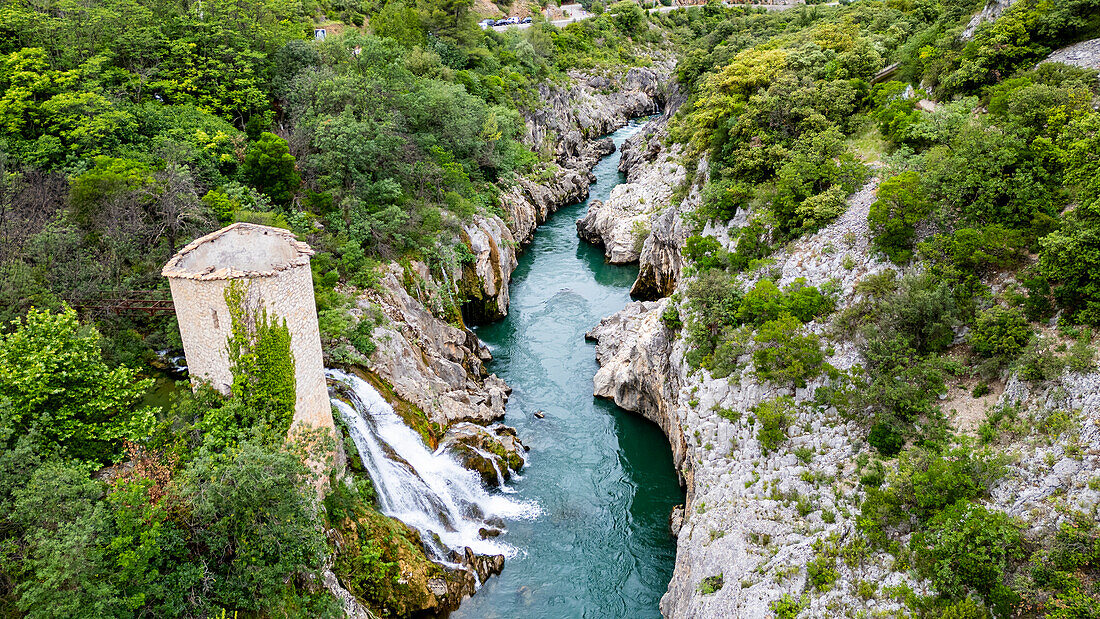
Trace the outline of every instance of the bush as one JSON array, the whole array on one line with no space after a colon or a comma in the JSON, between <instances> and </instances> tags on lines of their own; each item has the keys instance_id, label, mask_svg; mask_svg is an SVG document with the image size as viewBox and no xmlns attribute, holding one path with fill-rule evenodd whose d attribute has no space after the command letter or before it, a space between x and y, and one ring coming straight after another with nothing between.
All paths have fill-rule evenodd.
<instances>
[{"instance_id":1,"label":"bush","mask_svg":"<svg viewBox=\"0 0 1100 619\"><path fill-rule=\"evenodd\" d=\"M877 199L870 207L868 219L873 235L873 243L876 249L880 250L896 263L903 263L912 259L916 225L931 213L933 205L925 198L921 185L919 173L912 171L907 171L882 182L877 190Z\"/></svg>"},{"instance_id":2,"label":"bush","mask_svg":"<svg viewBox=\"0 0 1100 619\"><path fill-rule=\"evenodd\" d=\"M246 181L271 199L273 203L284 207L288 206L301 183L301 179L296 169L295 157L289 153L289 148L286 141L271 133L263 132L258 140L252 144L246 153L241 169L241 175Z\"/></svg>"},{"instance_id":3,"label":"bush","mask_svg":"<svg viewBox=\"0 0 1100 619\"><path fill-rule=\"evenodd\" d=\"M805 386L807 380L818 376L825 367L825 356L820 346L819 338L813 334L802 335L798 332L801 325L797 318L789 314L783 314L777 319L764 323L757 331L755 338L755 349L752 355L758 377L777 384L792 383L800 387Z\"/></svg>"},{"instance_id":4,"label":"bush","mask_svg":"<svg viewBox=\"0 0 1100 619\"><path fill-rule=\"evenodd\" d=\"M878 422L872 426L868 436L868 443L874 447L883 455L889 457L897 455L901 450L904 445L904 436L894 425L883 422Z\"/></svg>"},{"instance_id":5,"label":"bush","mask_svg":"<svg viewBox=\"0 0 1100 619\"><path fill-rule=\"evenodd\" d=\"M1010 359L1018 355L1031 338L1031 330L1027 319L1017 310L995 306L979 314L976 324L969 337L976 352L983 357L995 357Z\"/></svg>"},{"instance_id":6,"label":"bush","mask_svg":"<svg viewBox=\"0 0 1100 619\"><path fill-rule=\"evenodd\" d=\"M93 328L80 326L75 310L70 309L57 313L31 308L24 320L11 322L12 332L0 336L0 400L8 400L10 410L3 420L2 440L6 442L28 434L38 437L40 450L46 453L106 464L119 454L124 439L134 440L145 437L154 424L153 409L137 406L140 398L153 381L138 379L136 371L125 367L110 369L102 359L99 333Z\"/></svg>"},{"instance_id":7,"label":"bush","mask_svg":"<svg viewBox=\"0 0 1100 619\"><path fill-rule=\"evenodd\" d=\"M805 595L797 599L788 594L783 594L780 598L771 602L769 607L775 615L776 619L793 619L797 617L808 604L808 600Z\"/></svg>"},{"instance_id":8,"label":"bush","mask_svg":"<svg viewBox=\"0 0 1100 619\"><path fill-rule=\"evenodd\" d=\"M686 239L682 255L694 263L698 269L703 270L721 267L723 249L717 238L710 236L692 235Z\"/></svg>"},{"instance_id":9,"label":"bush","mask_svg":"<svg viewBox=\"0 0 1100 619\"><path fill-rule=\"evenodd\" d=\"M1003 612L1008 610L1008 605L1015 596L1003 583L1005 572L1010 560L1024 558L1019 528L1007 514L990 510L965 500L960 500L930 520L926 529L913 535L912 543L920 571L929 578L939 593L954 598L962 598L972 591L981 595L990 603Z\"/></svg>"},{"instance_id":10,"label":"bush","mask_svg":"<svg viewBox=\"0 0 1100 619\"><path fill-rule=\"evenodd\" d=\"M757 438L765 454L775 450L788 439L787 430L788 426L794 421L791 413L792 403L789 397L784 396L776 399L763 402L752 409L759 423Z\"/></svg>"}]
</instances>

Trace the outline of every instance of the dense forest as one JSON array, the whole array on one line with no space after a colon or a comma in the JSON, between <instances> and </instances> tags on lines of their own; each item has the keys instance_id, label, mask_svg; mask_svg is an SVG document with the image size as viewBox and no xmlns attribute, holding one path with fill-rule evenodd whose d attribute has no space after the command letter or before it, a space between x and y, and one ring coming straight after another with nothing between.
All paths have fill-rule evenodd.
<instances>
[{"instance_id":1,"label":"dense forest","mask_svg":"<svg viewBox=\"0 0 1100 619\"><path fill-rule=\"evenodd\" d=\"M541 20L523 32L482 31L467 2L314 3L257 1L38 3L13 0L0 9L0 322L0 399L2 562L0 604L5 616L64 617L147 616L326 616L340 614L339 605L316 581L336 529L345 541L333 567L347 588L379 613L408 613L395 558L418 554L416 535L374 511L369 477L354 485L336 484L318 515L300 445L285 444L287 412L263 378L240 364L231 400L208 390L178 393L166 409L141 405L155 351L182 349L174 317L79 316L67 305L120 290L165 289L160 267L183 243L231 222L244 221L289 228L310 242L322 335L330 361L351 361L373 350L371 317L358 321L346 311L353 296L335 290L373 286L380 261L417 259L441 269L461 262L470 252L455 232L474 213L498 213L497 195L517 177L543 169L549 154L523 146L521 110L537 105L535 84L564 80L564 70L636 63L632 49L664 38L644 28L642 10L632 3L562 31ZM439 312L457 322L459 299L445 299ZM324 22L330 35L315 42L314 26ZM241 334L245 353L264 345Z\"/></svg>"},{"instance_id":2,"label":"dense forest","mask_svg":"<svg viewBox=\"0 0 1100 619\"><path fill-rule=\"evenodd\" d=\"M552 145L525 144L524 112L539 108L537 85L567 82L570 69L594 72L646 63L652 50L678 58L676 77L688 100L671 121L669 140L683 145L687 170L706 160L707 178L689 178L676 194L682 200L696 182L706 185L683 252L693 281L664 322L690 341L689 363L719 378L739 372L748 353L760 378L792 387L826 375L816 400L863 419L877 459L866 461L858 543L822 551L811 581L827 589L840 552L886 549L932 582L936 595L905 600L920 615L1097 617L1100 532L1087 516L1042 543L1023 539L1018 523L979 505L1004 467L997 446L1020 422L1007 408L982 426L978 443L952 435L937 402L952 377L977 375L976 393L1009 370L1034 381L1093 366L1100 316L1100 90L1095 71L1039 61L1070 42L1100 36L1100 0L1020 0L999 19L960 36L979 3L972 0L885 0L767 12L719 5L649 14L631 1L593 8L599 15L560 29L538 16L526 30L483 30L465 0L367 1L260 0L44 2L5 0L0 10L0 478L0 614L15 617L195 616L339 616L339 604L314 581L328 560L350 591L379 613L407 614L394 562L415 537L375 511L369 478L336 486L317 511L301 444L286 444L286 405L241 363L236 397L183 390L166 409L142 405L156 351L182 349L174 317L79 316L68 305L114 291L164 289L159 268L187 241L238 220L288 228L310 243L322 339L328 361L351 364L375 351L372 316L352 316L354 290L375 287L382 262L420 260L440 274L472 259L459 227L475 214L502 214L498 196L521 176L553 174ZM875 249L901 268L861 282L859 303L834 316L835 332L820 337L804 326L835 312L836 290L804 283L780 287L768 275L769 255L841 215L849 196L874 176L882 178L868 220ZM788 398L779 397L754 411L771 445L781 443ZM865 364L842 372L827 364L829 338L856 341ZM731 252L702 230L748 212ZM434 308L442 319L461 325L461 299L444 291ZM897 541L902 522L913 525L909 544ZM333 548L333 530L355 542ZM325 23L330 35L315 41L313 27ZM240 333L245 351L261 344ZM890 80L874 77L897 62ZM736 277L755 273L746 290ZM952 344L965 332L965 353Z\"/></svg>"}]
</instances>

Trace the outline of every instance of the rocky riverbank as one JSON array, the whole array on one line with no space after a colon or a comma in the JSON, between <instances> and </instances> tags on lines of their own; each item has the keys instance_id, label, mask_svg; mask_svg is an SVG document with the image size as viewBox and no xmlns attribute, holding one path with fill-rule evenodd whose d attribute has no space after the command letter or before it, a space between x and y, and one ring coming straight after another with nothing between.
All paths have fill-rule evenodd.
<instances>
[{"instance_id":1,"label":"rocky riverbank","mask_svg":"<svg viewBox=\"0 0 1100 619\"><path fill-rule=\"evenodd\" d=\"M381 265L375 286L358 292L353 313L374 320L371 338L377 348L361 365L360 373L394 406L394 410L434 448L437 444L479 474L490 487L503 483L523 466L525 449L513 430L492 422L502 418L510 387L485 368L492 355L467 326L497 320L508 313L509 285L519 251L533 239L536 228L559 208L587 198L593 165L615 150L614 144L601 136L627 123L628 119L658 111L665 99L663 87L671 67L659 65L654 69L632 68L612 77L571 74L569 85L540 87L541 108L526 112L527 142L533 149L548 149L553 162L531 177L519 178L501 190L500 205L505 215L480 214L463 223L457 241L465 245L473 258L432 267L423 262ZM480 557L468 553L457 561L470 567L468 579L459 574L439 575L437 570L415 568L428 560L411 556L403 558L409 613L452 609L476 590L473 571L479 582L500 570L504 557ZM485 530L487 537L501 534L501 529ZM344 605L352 615L361 610L348 603ZM328 588L339 592L338 581Z\"/></svg>"},{"instance_id":2,"label":"rocky riverbank","mask_svg":"<svg viewBox=\"0 0 1100 619\"><path fill-rule=\"evenodd\" d=\"M907 613L904 592L928 595L931 587L888 553L863 550L835 560L836 579L823 592L811 584L806 566L823 554L835 556L859 537L855 525L862 497L861 464L875 453L866 443L866 429L856 420L844 419L835 408L813 404L813 395L823 378L796 389L773 385L756 377L749 354L743 357L746 369L722 379L688 366L684 336L666 316L683 315L686 309L678 300L688 284L681 276L684 232L681 216L698 203L696 184L679 204L661 204L669 188L641 189L661 178L660 166L673 151L645 146L624 159L639 196L657 196L652 210L599 207L577 226L593 225L605 246L624 247L616 231L641 219L652 227L641 252L642 270L634 294L657 301L635 302L589 331L601 367L594 380L594 392L657 423L667 433L687 494L685 507L671 516L672 532L678 536L675 572L660 607L666 617L747 617L773 614L772 604L786 594L803 607L803 616L823 617ZM1015 374L976 404L968 384L954 385L941 405L958 434L974 436L988 410L1013 410L1023 429L998 440L996 451L1010 456L1006 475L995 485L986 506L1019 518L1033 538L1048 536L1075 511L1095 514L1100 496L1095 480L1100 478L1100 374L1067 373L1047 382L1025 381ZM877 185L873 180L849 198L846 213L818 232L797 240L772 257L766 271L781 286L803 277L809 285L832 287L840 312L860 300L855 285L866 277L895 267L872 254L866 217ZM753 407L783 394L794 401L785 443L771 452L761 445ZM834 325L829 317L806 326L831 344L829 363L842 371L864 362L854 344L832 336ZM747 220L743 212L726 228L707 226L705 230L733 252L730 232ZM739 276L743 285L750 285L763 274L750 271ZM635 149L648 142L639 136ZM896 532L905 543L909 534Z\"/></svg>"}]
</instances>

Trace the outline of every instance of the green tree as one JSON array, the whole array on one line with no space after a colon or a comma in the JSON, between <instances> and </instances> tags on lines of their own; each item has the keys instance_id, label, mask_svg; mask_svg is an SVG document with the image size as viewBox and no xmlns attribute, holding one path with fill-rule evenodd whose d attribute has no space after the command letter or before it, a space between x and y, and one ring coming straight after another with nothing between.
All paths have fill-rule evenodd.
<instances>
[{"instance_id":1,"label":"green tree","mask_svg":"<svg viewBox=\"0 0 1100 619\"><path fill-rule=\"evenodd\" d=\"M912 258L916 225L931 213L931 204L924 198L919 175L916 171L906 171L883 182L878 189L876 201L871 205L868 217L868 222L872 228L874 246L896 263L904 263Z\"/></svg>"},{"instance_id":2,"label":"green tree","mask_svg":"<svg viewBox=\"0 0 1100 619\"><path fill-rule=\"evenodd\" d=\"M80 326L75 310L68 309L56 314L46 310L31 309L23 321L13 321L11 333L0 336L0 395L11 401L4 424L17 437L31 432L41 437L42 449L65 456L102 463L106 463L119 454L122 440L142 438L147 435L153 422L152 409L138 407L137 402L153 381L138 379L135 371L126 367L108 368L101 358L98 332L93 328Z\"/></svg>"},{"instance_id":3,"label":"green tree","mask_svg":"<svg viewBox=\"0 0 1100 619\"><path fill-rule=\"evenodd\" d=\"M247 442L220 454L202 453L182 472L178 483L177 498L187 509L186 530L191 546L198 552L193 565L212 579L213 588L206 596L206 606L212 610L217 607L257 611L273 606L296 575L308 576L320 568L325 546L323 534L314 521L313 488L309 471L297 456L284 450L269 449Z\"/></svg>"},{"instance_id":4,"label":"green tree","mask_svg":"<svg viewBox=\"0 0 1100 619\"><path fill-rule=\"evenodd\" d=\"M302 181L297 170L295 157L289 153L289 148L286 141L271 133L263 132L258 140L252 144L246 153L241 169L242 177L251 185L270 198L274 204L284 207L289 206Z\"/></svg>"},{"instance_id":5,"label":"green tree","mask_svg":"<svg viewBox=\"0 0 1100 619\"><path fill-rule=\"evenodd\" d=\"M1004 308L998 305L990 308L981 313L970 336L970 340L976 352L985 357L999 357L1009 359L1015 357L1026 345L1031 338L1032 332L1027 320L1018 310Z\"/></svg>"},{"instance_id":6,"label":"green tree","mask_svg":"<svg viewBox=\"0 0 1100 619\"><path fill-rule=\"evenodd\" d=\"M801 325L798 319L787 312L775 319L764 323L758 329L755 338L755 349L752 355L757 374L765 380L780 384L791 383L803 387L807 380L818 376L825 367L824 354L820 347L819 337L811 333L804 335L799 333Z\"/></svg>"},{"instance_id":7,"label":"green tree","mask_svg":"<svg viewBox=\"0 0 1100 619\"><path fill-rule=\"evenodd\" d=\"M972 591L982 596L1004 614L1017 596L1002 582L1010 560L1024 558L1019 528L1007 514L990 510L965 500L960 500L931 519L926 529L914 534L912 542L922 573L929 577L938 592L953 598L962 598Z\"/></svg>"}]
</instances>

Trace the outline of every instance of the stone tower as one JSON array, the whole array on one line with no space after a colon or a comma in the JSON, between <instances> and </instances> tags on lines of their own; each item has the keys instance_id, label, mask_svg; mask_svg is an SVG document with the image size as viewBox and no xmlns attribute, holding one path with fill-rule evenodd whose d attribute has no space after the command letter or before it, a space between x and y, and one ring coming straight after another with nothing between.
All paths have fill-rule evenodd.
<instances>
[{"instance_id":1,"label":"stone tower","mask_svg":"<svg viewBox=\"0 0 1100 619\"><path fill-rule=\"evenodd\" d=\"M228 395L233 382L227 345L231 330L231 317L224 293L233 280L244 280L247 286L247 304L254 309L266 308L268 315L286 320L291 339L290 346L295 365L296 398L292 429L303 425L333 431L333 421L325 377L310 265L311 248L287 230L246 223L236 223L193 241L168 261L161 274L169 280L189 372L194 385L204 380Z\"/></svg>"}]
</instances>

